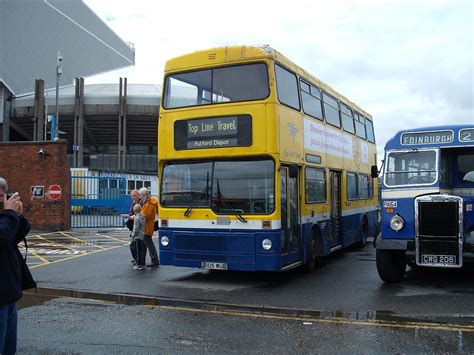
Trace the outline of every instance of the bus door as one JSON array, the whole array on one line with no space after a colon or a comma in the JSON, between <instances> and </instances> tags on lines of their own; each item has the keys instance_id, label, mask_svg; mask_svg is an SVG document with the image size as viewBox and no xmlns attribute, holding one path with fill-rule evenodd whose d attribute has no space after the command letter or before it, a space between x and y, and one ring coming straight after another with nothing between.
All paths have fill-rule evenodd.
<instances>
[{"instance_id":1,"label":"bus door","mask_svg":"<svg viewBox=\"0 0 474 355\"><path fill-rule=\"evenodd\" d=\"M341 172L330 170L330 207L331 227L330 248L336 248L342 245L342 223L341 200Z\"/></svg>"},{"instance_id":2,"label":"bus door","mask_svg":"<svg viewBox=\"0 0 474 355\"><path fill-rule=\"evenodd\" d=\"M298 168L295 166L281 166L280 170L281 188L280 200L281 204L281 245L282 267L292 264L301 260L301 233L299 197L298 182Z\"/></svg>"}]
</instances>

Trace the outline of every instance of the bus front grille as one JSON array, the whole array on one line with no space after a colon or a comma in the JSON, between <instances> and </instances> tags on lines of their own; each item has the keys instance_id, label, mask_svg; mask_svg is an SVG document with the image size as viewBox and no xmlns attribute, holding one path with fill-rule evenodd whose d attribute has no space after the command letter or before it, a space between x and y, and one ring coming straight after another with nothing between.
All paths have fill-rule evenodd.
<instances>
[{"instance_id":1,"label":"bus front grille","mask_svg":"<svg viewBox=\"0 0 474 355\"><path fill-rule=\"evenodd\" d=\"M419 234L420 237L440 237L457 238L459 233L459 205L457 201L448 201L437 200L433 201L418 201L418 212Z\"/></svg>"}]
</instances>

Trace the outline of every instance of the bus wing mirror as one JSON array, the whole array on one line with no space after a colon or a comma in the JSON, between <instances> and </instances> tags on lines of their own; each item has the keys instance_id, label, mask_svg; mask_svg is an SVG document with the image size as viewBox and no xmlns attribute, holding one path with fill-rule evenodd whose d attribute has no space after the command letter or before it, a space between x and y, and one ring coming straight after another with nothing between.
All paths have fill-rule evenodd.
<instances>
[{"instance_id":1,"label":"bus wing mirror","mask_svg":"<svg viewBox=\"0 0 474 355\"><path fill-rule=\"evenodd\" d=\"M371 168L371 177L373 178L377 178L379 175L379 173L377 165L372 165Z\"/></svg>"}]
</instances>

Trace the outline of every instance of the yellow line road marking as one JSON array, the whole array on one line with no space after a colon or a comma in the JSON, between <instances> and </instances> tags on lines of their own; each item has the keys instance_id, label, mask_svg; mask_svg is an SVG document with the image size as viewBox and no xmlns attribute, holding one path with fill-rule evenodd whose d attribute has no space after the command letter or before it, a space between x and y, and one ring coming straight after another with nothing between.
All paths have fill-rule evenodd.
<instances>
[{"instance_id":1,"label":"yellow line road marking","mask_svg":"<svg viewBox=\"0 0 474 355\"><path fill-rule=\"evenodd\" d=\"M321 319L317 318L276 315L266 313L254 312L246 312L218 310L206 310L187 307L165 306L156 306L148 305L147 307L189 312L195 312L220 315L230 315L242 317L250 317L277 320L284 320L303 321L315 323L335 324L344 325L356 325L408 329L423 329L430 330L451 331L474 332L474 327L472 326L459 324L452 324L413 322L403 322L389 321L373 320L361 321L336 318L331 318Z\"/></svg>"},{"instance_id":2,"label":"yellow line road marking","mask_svg":"<svg viewBox=\"0 0 474 355\"><path fill-rule=\"evenodd\" d=\"M50 262L49 260L38 254L32 251L30 251L31 255L32 255L37 258L43 262L43 264L49 264Z\"/></svg>"},{"instance_id":3,"label":"yellow line road marking","mask_svg":"<svg viewBox=\"0 0 474 355\"><path fill-rule=\"evenodd\" d=\"M96 235L97 235L113 240L121 242L125 244L129 244L129 242L125 240L116 238L103 234L96 233Z\"/></svg>"},{"instance_id":4,"label":"yellow line road marking","mask_svg":"<svg viewBox=\"0 0 474 355\"><path fill-rule=\"evenodd\" d=\"M119 246L115 246L105 249L97 250L90 252L78 255L67 257L57 260L51 261L47 264L43 264L37 265L32 266L31 269L33 269L45 266L45 265L49 265L54 264L61 262L86 256L93 254L99 253L118 248L125 246L123 245L117 245Z\"/></svg>"},{"instance_id":5,"label":"yellow line road marking","mask_svg":"<svg viewBox=\"0 0 474 355\"><path fill-rule=\"evenodd\" d=\"M40 239L44 240L56 246L58 246L63 247L72 251L82 253L80 254L84 254L87 252L79 250L70 247L64 244L58 243L51 240L47 239L42 236L38 235L37 237Z\"/></svg>"},{"instance_id":6,"label":"yellow line road marking","mask_svg":"<svg viewBox=\"0 0 474 355\"><path fill-rule=\"evenodd\" d=\"M290 316L280 315L256 311L252 312L225 310L210 310L188 307L158 305L140 305L152 309L157 308L174 311L201 313L217 315L258 318L276 320L307 322L323 324L345 325L364 326L392 328L405 329L419 329L443 331L451 331L471 333L474 332L474 326L452 323L441 323L427 322L405 321L367 320L352 320L341 318L314 318L310 316ZM85 298L69 296L58 296L54 298L61 298L77 300L86 300L119 305L119 302L111 300L101 300L90 298ZM102 252L96 251L92 253Z\"/></svg>"},{"instance_id":7,"label":"yellow line road marking","mask_svg":"<svg viewBox=\"0 0 474 355\"><path fill-rule=\"evenodd\" d=\"M79 242L85 245L86 246L90 246L95 247L101 249L107 249L101 246L90 243L89 243L86 241L69 235L63 232L61 232L59 233L71 239Z\"/></svg>"}]
</instances>

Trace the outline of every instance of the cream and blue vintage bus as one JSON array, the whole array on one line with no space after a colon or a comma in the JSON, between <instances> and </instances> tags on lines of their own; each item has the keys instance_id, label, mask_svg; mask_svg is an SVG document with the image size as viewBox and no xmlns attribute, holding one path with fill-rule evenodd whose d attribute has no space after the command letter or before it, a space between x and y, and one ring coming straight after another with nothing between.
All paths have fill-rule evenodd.
<instances>
[{"instance_id":1,"label":"cream and blue vintage bus","mask_svg":"<svg viewBox=\"0 0 474 355\"><path fill-rule=\"evenodd\" d=\"M370 175L377 160L372 116L327 85L269 47L234 46L200 51L169 60L166 64L159 124L158 144L160 186L159 233L161 264L196 268L257 271L282 271L303 265L308 270L312 270L320 259L334 251L356 243L362 244L377 231L377 181Z\"/></svg>"},{"instance_id":2,"label":"cream and blue vintage bus","mask_svg":"<svg viewBox=\"0 0 474 355\"><path fill-rule=\"evenodd\" d=\"M474 125L458 125L404 130L399 132L385 145L384 171L381 192L382 199L381 234L376 240L376 255L378 272L382 280L388 282L401 282L407 265L427 267L460 268L466 263L474 261Z\"/></svg>"}]
</instances>

